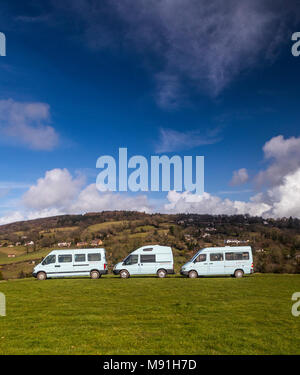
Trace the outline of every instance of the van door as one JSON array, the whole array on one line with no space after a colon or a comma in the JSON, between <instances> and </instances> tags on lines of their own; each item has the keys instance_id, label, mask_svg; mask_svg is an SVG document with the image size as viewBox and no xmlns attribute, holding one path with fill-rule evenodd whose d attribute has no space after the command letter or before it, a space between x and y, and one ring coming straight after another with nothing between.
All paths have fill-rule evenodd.
<instances>
[{"instance_id":1,"label":"van door","mask_svg":"<svg viewBox=\"0 0 300 375\"><path fill-rule=\"evenodd\" d=\"M56 265L57 272L57 276L61 276L62 277L66 276L70 276L74 275L73 260L73 258L72 254L68 253L64 254L60 254L57 256L58 260L58 262Z\"/></svg>"},{"instance_id":2,"label":"van door","mask_svg":"<svg viewBox=\"0 0 300 375\"><path fill-rule=\"evenodd\" d=\"M156 255L154 254L141 254L140 257L140 273L143 274L156 274Z\"/></svg>"},{"instance_id":3,"label":"van door","mask_svg":"<svg viewBox=\"0 0 300 375\"><path fill-rule=\"evenodd\" d=\"M130 254L124 261L122 267L128 271L130 275L140 274L139 255L137 254Z\"/></svg>"},{"instance_id":4,"label":"van door","mask_svg":"<svg viewBox=\"0 0 300 375\"><path fill-rule=\"evenodd\" d=\"M42 262L43 270L45 271L48 277L52 277L56 272L57 271L56 264L57 259L55 254L49 254Z\"/></svg>"},{"instance_id":5,"label":"van door","mask_svg":"<svg viewBox=\"0 0 300 375\"><path fill-rule=\"evenodd\" d=\"M194 263L194 267L197 272L199 276L208 275L209 273L209 266L208 261L209 263L208 254L202 253L195 258Z\"/></svg>"},{"instance_id":6,"label":"van door","mask_svg":"<svg viewBox=\"0 0 300 375\"><path fill-rule=\"evenodd\" d=\"M210 253L209 256L210 257L209 262L209 274L212 275L220 275L224 274L224 256L223 252L216 252L214 253Z\"/></svg>"},{"instance_id":7,"label":"van door","mask_svg":"<svg viewBox=\"0 0 300 375\"><path fill-rule=\"evenodd\" d=\"M88 262L86 253L82 252L83 253L78 253L74 254L74 261L73 265L74 271L74 275L82 276L89 275L90 271L89 263Z\"/></svg>"}]
</instances>

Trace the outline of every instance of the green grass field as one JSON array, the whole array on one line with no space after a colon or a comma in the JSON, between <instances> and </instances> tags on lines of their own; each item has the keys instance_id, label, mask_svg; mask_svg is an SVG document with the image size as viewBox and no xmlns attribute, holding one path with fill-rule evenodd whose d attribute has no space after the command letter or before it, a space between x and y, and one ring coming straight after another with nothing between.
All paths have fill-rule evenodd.
<instances>
[{"instance_id":1,"label":"green grass field","mask_svg":"<svg viewBox=\"0 0 300 375\"><path fill-rule=\"evenodd\" d=\"M277 275L265 274L236 279L228 277L224 278L208 278L190 279L178 277L163 279L148 277L134 277L124 280L111 276L103 276L100 280L80 279L56 279L40 282L34 279L28 279L0 282L0 291L5 293L7 301L7 317L0 317L0 354L7 354L300 354L300 317L293 317L291 313L292 302L291 297L294 292L300 291L300 275Z\"/></svg>"}]
</instances>

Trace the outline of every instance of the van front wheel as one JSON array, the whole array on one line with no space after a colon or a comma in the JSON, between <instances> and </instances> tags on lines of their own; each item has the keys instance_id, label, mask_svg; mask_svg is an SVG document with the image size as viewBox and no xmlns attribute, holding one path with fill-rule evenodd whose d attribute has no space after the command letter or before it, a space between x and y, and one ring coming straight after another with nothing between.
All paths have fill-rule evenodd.
<instances>
[{"instance_id":1,"label":"van front wheel","mask_svg":"<svg viewBox=\"0 0 300 375\"><path fill-rule=\"evenodd\" d=\"M167 274L165 270L163 269L161 269L157 271L157 276L160 278L165 278Z\"/></svg>"},{"instance_id":2,"label":"van front wheel","mask_svg":"<svg viewBox=\"0 0 300 375\"><path fill-rule=\"evenodd\" d=\"M189 278L197 278L198 276L197 272L193 270L189 272L188 275Z\"/></svg>"},{"instance_id":3,"label":"van front wheel","mask_svg":"<svg viewBox=\"0 0 300 375\"><path fill-rule=\"evenodd\" d=\"M90 278L93 279L98 279L100 277L100 273L97 271L95 270L90 273Z\"/></svg>"},{"instance_id":4,"label":"van front wheel","mask_svg":"<svg viewBox=\"0 0 300 375\"><path fill-rule=\"evenodd\" d=\"M125 279L128 278L129 278L129 272L126 270L121 270L119 274L121 278Z\"/></svg>"},{"instance_id":5,"label":"van front wheel","mask_svg":"<svg viewBox=\"0 0 300 375\"><path fill-rule=\"evenodd\" d=\"M245 273L241 270L236 270L234 274L235 278L242 278L244 274Z\"/></svg>"},{"instance_id":6,"label":"van front wheel","mask_svg":"<svg viewBox=\"0 0 300 375\"><path fill-rule=\"evenodd\" d=\"M45 272L39 272L37 275L37 279L40 280L45 280L47 277Z\"/></svg>"}]
</instances>

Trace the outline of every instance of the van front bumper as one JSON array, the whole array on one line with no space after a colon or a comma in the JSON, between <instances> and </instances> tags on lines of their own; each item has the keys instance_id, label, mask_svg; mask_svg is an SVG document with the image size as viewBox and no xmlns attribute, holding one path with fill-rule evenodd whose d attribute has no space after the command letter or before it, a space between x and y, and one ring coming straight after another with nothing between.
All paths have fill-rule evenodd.
<instances>
[{"instance_id":1,"label":"van front bumper","mask_svg":"<svg viewBox=\"0 0 300 375\"><path fill-rule=\"evenodd\" d=\"M121 270L113 270L114 275L118 275L120 271Z\"/></svg>"},{"instance_id":2,"label":"van front bumper","mask_svg":"<svg viewBox=\"0 0 300 375\"><path fill-rule=\"evenodd\" d=\"M180 274L184 276L188 276L188 271L184 271L182 270L181 269Z\"/></svg>"},{"instance_id":3,"label":"van front bumper","mask_svg":"<svg viewBox=\"0 0 300 375\"><path fill-rule=\"evenodd\" d=\"M37 274L38 273L33 272L32 275L32 276L36 278Z\"/></svg>"}]
</instances>

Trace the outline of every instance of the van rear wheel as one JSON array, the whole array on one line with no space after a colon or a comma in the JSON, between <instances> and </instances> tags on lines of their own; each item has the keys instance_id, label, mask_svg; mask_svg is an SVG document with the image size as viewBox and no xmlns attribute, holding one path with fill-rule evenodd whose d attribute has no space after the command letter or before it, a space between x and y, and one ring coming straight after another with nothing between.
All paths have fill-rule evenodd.
<instances>
[{"instance_id":1,"label":"van rear wheel","mask_svg":"<svg viewBox=\"0 0 300 375\"><path fill-rule=\"evenodd\" d=\"M95 270L90 273L90 278L93 279L98 279L100 277L100 273L97 271Z\"/></svg>"},{"instance_id":2,"label":"van rear wheel","mask_svg":"<svg viewBox=\"0 0 300 375\"><path fill-rule=\"evenodd\" d=\"M234 274L235 278L242 278L244 274L245 273L241 270L236 270Z\"/></svg>"},{"instance_id":3,"label":"van rear wheel","mask_svg":"<svg viewBox=\"0 0 300 375\"><path fill-rule=\"evenodd\" d=\"M121 270L119 274L121 278L125 279L128 278L130 277L128 276L130 276L128 271L126 270Z\"/></svg>"},{"instance_id":4,"label":"van rear wheel","mask_svg":"<svg viewBox=\"0 0 300 375\"><path fill-rule=\"evenodd\" d=\"M197 272L193 270L189 272L188 275L189 278L197 278L198 276Z\"/></svg>"},{"instance_id":5,"label":"van rear wheel","mask_svg":"<svg viewBox=\"0 0 300 375\"><path fill-rule=\"evenodd\" d=\"M37 277L38 280L45 280L47 277L45 272L38 272Z\"/></svg>"},{"instance_id":6,"label":"van rear wheel","mask_svg":"<svg viewBox=\"0 0 300 375\"><path fill-rule=\"evenodd\" d=\"M163 269L161 269L157 271L157 276L160 278L165 278L167 274L167 272Z\"/></svg>"}]
</instances>

